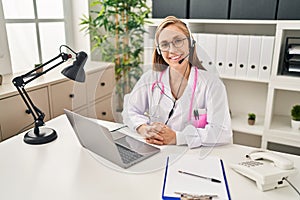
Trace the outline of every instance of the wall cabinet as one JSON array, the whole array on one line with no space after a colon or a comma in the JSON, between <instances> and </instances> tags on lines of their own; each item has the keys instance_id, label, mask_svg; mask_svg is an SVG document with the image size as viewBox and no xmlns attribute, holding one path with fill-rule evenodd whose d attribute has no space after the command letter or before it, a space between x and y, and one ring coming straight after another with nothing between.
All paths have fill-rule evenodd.
<instances>
[{"instance_id":1,"label":"wall cabinet","mask_svg":"<svg viewBox=\"0 0 300 200\"><path fill-rule=\"evenodd\" d=\"M30 97L33 101L35 105L45 113L45 122L64 113L63 109L71 110L85 116L101 119L113 121L112 107L111 98L114 87L114 66L110 63L88 62L85 66L86 74L86 79L85 83L78 83L71 80L67 79L60 74L60 70L64 68L62 67L52 73L50 72L32 83L26 89ZM21 130L25 128L23 131L33 127L33 119L31 115L26 113L26 107L24 103L11 82L11 80L18 75L11 74L9 75L5 75L3 85L0 86L0 141L16 135Z\"/></svg>"},{"instance_id":2,"label":"wall cabinet","mask_svg":"<svg viewBox=\"0 0 300 200\"><path fill-rule=\"evenodd\" d=\"M111 98L113 97L109 96L107 97L106 97L93 103L90 107L89 105L89 112L88 112L90 117L95 118L96 118L109 121L115 121L112 110L113 110L111 100Z\"/></svg>"},{"instance_id":3,"label":"wall cabinet","mask_svg":"<svg viewBox=\"0 0 300 200\"><path fill-rule=\"evenodd\" d=\"M0 108L1 112L0 119L2 138L4 140L20 132L25 126L30 126L26 128L33 127L33 118L30 113L29 114L25 104L19 95L14 95L0 100ZM28 93L35 104L39 108L45 113L45 121L50 120L50 110L48 96L48 87L43 87L41 88L29 91Z\"/></svg>"},{"instance_id":4,"label":"wall cabinet","mask_svg":"<svg viewBox=\"0 0 300 200\"><path fill-rule=\"evenodd\" d=\"M69 80L57 83L50 86L52 110L52 117L56 117L64 113L63 109L74 110L75 110L84 106L87 104L86 89L86 85L83 83L79 83Z\"/></svg>"},{"instance_id":5,"label":"wall cabinet","mask_svg":"<svg viewBox=\"0 0 300 200\"><path fill-rule=\"evenodd\" d=\"M98 100L106 96L111 96L113 90L115 86L115 79L113 78L114 72L114 68L112 67L108 67L107 69L103 71L99 71L89 74L87 77L86 86L87 84L87 93L88 101L93 103L96 100Z\"/></svg>"},{"instance_id":6,"label":"wall cabinet","mask_svg":"<svg viewBox=\"0 0 300 200\"><path fill-rule=\"evenodd\" d=\"M87 90L87 98L89 103L89 107L88 112L90 117L106 120L110 121L114 121L113 113L112 94L114 90L115 85L114 72L114 68L109 66L106 70L100 71L95 72L90 74L87 78L86 84Z\"/></svg>"},{"instance_id":7,"label":"wall cabinet","mask_svg":"<svg viewBox=\"0 0 300 200\"><path fill-rule=\"evenodd\" d=\"M267 148L271 145L273 150L280 150L281 146L284 145L292 147L293 153L300 154L300 130L292 130L290 123L290 111L293 104L300 104L300 75L292 77L292 76L281 75L281 70L283 66L285 43L287 37L300 37L300 21L251 20L212 20L190 19L184 19L185 23L189 26L193 35L202 34L212 34L245 36L249 35L274 38L274 44L272 49L267 52L271 53L272 60L269 78L261 80L245 76L243 77L225 74L221 74L220 76L226 86L229 104L232 114L232 126L234 133L235 142L258 147ZM162 19L150 19L154 23L147 27L147 32L144 37L145 39L145 55L144 53L145 67L150 66L152 54L155 48L154 40L154 36L156 28ZM258 116L255 125L251 126L247 124L247 114L252 111ZM216 59L211 61L218 64ZM277 143L278 149L275 148Z\"/></svg>"}]
</instances>

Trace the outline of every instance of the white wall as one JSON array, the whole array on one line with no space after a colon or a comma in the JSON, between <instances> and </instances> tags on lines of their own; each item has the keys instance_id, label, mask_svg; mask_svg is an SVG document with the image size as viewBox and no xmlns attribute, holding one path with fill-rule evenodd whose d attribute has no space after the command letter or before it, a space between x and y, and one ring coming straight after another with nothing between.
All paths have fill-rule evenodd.
<instances>
[{"instance_id":1,"label":"white wall","mask_svg":"<svg viewBox=\"0 0 300 200\"><path fill-rule=\"evenodd\" d=\"M12 72L11 69L12 68L6 67L11 65L10 56L10 54L8 50L8 45L6 33L6 30L4 22L4 16L2 12L0 12L0 74L7 74ZM2 10L2 3L0 0L0 10Z\"/></svg>"},{"instance_id":2,"label":"white wall","mask_svg":"<svg viewBox=\"0 0 300 200\"><path fill-rule=\"evenodd\" d=\"M72 14L73 38L73 45L74 43L73 49L77 51L85 51L89 56L90 54L90 39L89 35L85 34L85 32L79 30L83 27L79 25L80 23L80 19L84 16L82 15L87 15L88 17L89 5L89 0L75 0L77 1L72 1Z\"/></svg>"}]
</instances>

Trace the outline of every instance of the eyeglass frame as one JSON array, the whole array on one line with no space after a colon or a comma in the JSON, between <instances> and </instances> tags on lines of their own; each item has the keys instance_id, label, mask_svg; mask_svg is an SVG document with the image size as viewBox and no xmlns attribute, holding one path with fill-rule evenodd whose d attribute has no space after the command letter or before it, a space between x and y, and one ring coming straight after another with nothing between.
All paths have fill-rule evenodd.
<instances>
[{"instance_id":1,"label":"eyeglass frame","mask_svg":"<svg viewBox=\"0 0 300 200\"><path fill-rule=\"evenodd\" d=\"M157 47L158 47L160 51L165 52L169 51L170 49L170 45L172 42L173 47L177 48L181 48L184 44L184 40L189 39L186 37L184 38L180 38L182 39L177 38L173 40L170 42L166 42L167 45L168 43L168 48L166 50L162 50L160 45L162 44L158 44ZM178 40L182 41L182 42L181 46L177 46L174 44L174 40L175 41Z\"/></svg>"}]
</instances>

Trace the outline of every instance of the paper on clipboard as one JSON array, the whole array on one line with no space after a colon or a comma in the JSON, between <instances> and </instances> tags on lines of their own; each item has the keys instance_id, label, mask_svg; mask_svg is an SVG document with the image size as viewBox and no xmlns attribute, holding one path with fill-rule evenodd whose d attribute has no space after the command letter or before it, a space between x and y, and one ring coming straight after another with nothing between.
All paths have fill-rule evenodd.
<instances>
[{"instance_id":1,"label":"paper on clipboard","mask_svg":"<svg viewBox=\"0 0 300 200\"><path fill-rule=\"evenodd\" d=\"M173 163L169 163L167 161L165 174L162 195L162 199L167 200L171 200L180 199L180 195L174 193L176 192L192 194L199 195L215 195L219 196L212 199L226 199L231 200L226 177L224 169L222 160L216 157L211 156L201 159L194 155L186 155ZM221 183L216 183L209 180L183 174L179 173L178 170L187 171L196 174L221 180Z\"/></svg>"}]
</instances>

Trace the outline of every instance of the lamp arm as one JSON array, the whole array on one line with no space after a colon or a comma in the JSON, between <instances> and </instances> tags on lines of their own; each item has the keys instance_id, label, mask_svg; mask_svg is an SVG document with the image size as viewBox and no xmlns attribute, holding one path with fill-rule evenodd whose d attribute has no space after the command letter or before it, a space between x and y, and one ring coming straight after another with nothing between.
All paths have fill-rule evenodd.
<instances>
[{"instance_id":1,"label":"lamp arm","mask_svg":"<svg viewBox=\"0 0 300 200\"><path fill-rule=\"evenodd\" d=\"M34 119L35 129L34 127L34 132L35 134L39 134L39 129L37 128L44 125L44 120L43 122L45 115L37 106L36 107L30 97L24 88L25 87L17 87L17 89L19 93L27 107L29 111L29 115L30 113L33 117Z\"/></svg>"},{"instance_id":2,"label":"lamp arm","mask_svg":"<svg viewBox=\"0 0 300 200\"><path fill-rule=\"evenodd\" d=\"M36 106L34 104L30 97L25 89L26 84L27 84L44 74L58 66L69 59L72 56L70 54L60 53L59 55L43 64L36 68L23 75L17 77L12 80L13 83L16 88L22 99L26 105L31 115L33 116L35 125L34 132L37 136L39 133L39 127L44 125L44 121L45 114ZM44 66L52 62L61 57L62 57L62 61L61 61L53 66L42 72L43 73L36 74L31 78L25 81L24 78L26 78L32 74L34 72Z\"/></svg>"},{"instance_id":3,"label":"lamp arm","mask_svg":"<svg viewBox=\"0 0 300 200\"><path fill-rule=\"evenodd\" d=\"M25 78L29 76L34 72L47 65L52 62L61 57L62 59L62 61L61 61L55 65L40 73L33 75L35 76L31 78L26 81L24 81L24 83L25 85L39 77L45 74L49 71L55 68L66 61L73 56L69 55L71 54L61 53L59 55L52 59L46 62L38 67L34 69L22 76L22 78Z\"/></svg>"}]
</instances>

